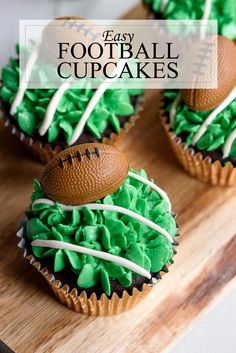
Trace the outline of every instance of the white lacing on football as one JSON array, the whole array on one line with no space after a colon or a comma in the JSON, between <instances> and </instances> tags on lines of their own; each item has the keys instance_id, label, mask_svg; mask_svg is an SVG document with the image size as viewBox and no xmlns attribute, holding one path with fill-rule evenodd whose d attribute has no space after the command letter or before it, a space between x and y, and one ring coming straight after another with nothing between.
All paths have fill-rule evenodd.
<instances>
[{"instance_id":1,"label":"white lacing on football","mask_svg":"<svg viewBox=\"0 0 236 353\"><path fill-rule=\"evenodd\" d=\"M219 113L221 113L236 97L236 86L221 104L216 108L212 111L203 123L200 128L197 132L193 137L192 141L192 145L195 145L207 130L208 127ZM227 149L228 151L228 146Z\"/></svg>"},{"instance_id":2,"label":"white lacing on football","mask_svg":"<svg viewBox=\"0 0 236 353\"><path fill-rule=\"evenodd\" d=\"M66 211L81 210L85 207L86 207L91 210L96 211L94 210L107 211L116 212L121 214L126 215L146 225L152 229L158 232L162 235L171 243L175 242L174 241L171 235L163 228L152 221L128 209L119 206L107 204L92 203L88 204L78 205L67 205L59 203L57 203L49 199L45 198L40 198L42 199L37 199L32 203L32 207L34 210L34 206L38 204L46 204L52 206L56 205L56 204Z\"/></svg>"},{"instance_id":3,"label":"white lacing on football","mask_svg":"<svg viewBox=\"0 0 236 353\"><path fill-rule=\"evenodd\" d=\"M39 53L40 42L34 48L31 53L26 64L26 66L21 76L18 90L12 104L10 109L10 113L11 115L15 115L17 111L17 108L21 103L24 97L25 92L27 88L27 83L29 79L34 65L38 57Z\"/></svg>"},{"instance_id":4,"label":"white lacing on football","mask_svg":"<svg viewBox=\"0 0 236 353\"><path fill-rule=\"evenodd\" d=\"M154 190L167 202L168 206L168 211L171 212L171 203L169 198L165 191L163 190L154 183L143 177L139 175L129 171L128 174L128 176L137 180L147 185Z\"/></svg>"},{"instance_id":5,"label":"white lacing on football","mask_svg":"<svg viewBox=\"0 0 236 353\"><path fill-rule=\"evenodd\" d=\"M31 246L52 248L55 249L60 249L72 251L89 255L108 261L113 262L125 268L141 275L149 279L151 279L151 273L135 263L122 257L105 252L91 249L61 241L51 240L35 240L31 242Z\"/></svg>"}]
</instances>

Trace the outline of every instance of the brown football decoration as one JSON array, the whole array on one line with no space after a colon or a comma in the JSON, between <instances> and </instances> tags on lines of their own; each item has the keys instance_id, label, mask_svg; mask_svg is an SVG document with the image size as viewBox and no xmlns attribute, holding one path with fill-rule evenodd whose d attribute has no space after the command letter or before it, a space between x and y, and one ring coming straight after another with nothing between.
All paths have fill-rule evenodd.
<instances>
[{"instance_id":1,"label":"brown football decoration","mask_svg":"<svg viewBox=\"0 0 236 353\"><path fill-rule=\"evenodd\" d=\"M204 111L212 109L218 106L230 93L234 87L236 83L236 47L233 41L223 36L218 36L217 40L218 42L218 89L185 89L181 90L182 97L184 101L188 106L192 110ZM210 74L209 77L210 80Z\"/></svg>"},{"instance_id":2,"label":"brown football decoration","mask_svg":"<svg viewBox=\"0 0 236 353\"><path fill-rule=\"evenodd\" d=\"M49 198L54 201L69 205L83 204L96 201L116 191L121 185L127 177L129 165L125 155L114 147L109 145L97 143L88 143L79 145L66 149L54 157L47 165L44 170L41 180L41 185L43 190Z\"/></svg>"},{"instance_id":3,"label":"brown football decoration","mask_svg":"<svg viewBox=\"0 0 236 353\"><path fill-rule=\"evenodd\" d=\"M46 59L57 68L59 64L64 61L71 63L76 62L86 63L87 62L95 62L102 65L106 64L110 55L110 50L108 46L105 46L102 34L106 28L96 25L96 21L88 20L81 17L75 17L59 17L49 22L45 27L43 31L41 49L41 56ZM76 72L79 77L84 77L85 71L82 64L80 65L76 65ZM63 65L63 70L66 75L73 72L74 65ZM113 51L114 58L112 61L116 63L118 55L118 50ZM90 56L88 49L92 44L93 45ZM64 43L61 51L58 43ZM97 74L103 75L102 69L101 72L97 72ZM91 54L94 58L98 58L93 60L91 58ZM91 74L89 70L87 77ZM59 57L64 60L63 61L59 60ZM102 55L100 47L103 50ZM90 70L90 66L86 69Z\"/></svg>"}]
</instances>

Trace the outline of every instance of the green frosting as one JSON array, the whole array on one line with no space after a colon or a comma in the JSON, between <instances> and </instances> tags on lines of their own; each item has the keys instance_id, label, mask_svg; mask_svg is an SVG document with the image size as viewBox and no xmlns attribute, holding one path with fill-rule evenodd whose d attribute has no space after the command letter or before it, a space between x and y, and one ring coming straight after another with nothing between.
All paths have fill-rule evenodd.
<instances>
[{"instance_id":1,"label":"green frosting","mask_svg":"<svg viewBox=\"0 0 236 353\"><path fill-rule=\"evenodd\" d=\"M143 90L121 88L123 89L108 89L104 94L94 109L85 126L85 130L91 133L96 139L101 140L101 136L107 127L111 127L117 134L120 130L120 124L117 116L131 116L134 112L134 108L131 102L131 96L137 96L141 94ZM70 89L66 91L58 106L51 125L47 133L47 139L50 144L56 140L59 136L68 143L73 135L74 130L91 98L96 90L89 88L83 89ZM20 129L28 135L32 136L37 132L41 125L48 105L55 92L53 89L28 89L25 93L23 100L17 109L17 113L13 117L18 123ZM19 59L10 59L8 66L5 66L2 71L2 83L1 96L3 101L11 105L19 87ZM46 72L38 72L39 76L46 75Z\"/></svg>"},{"instance_id":2,"label":"green frosting","mask_svg":"<svg viewBox=\"0 0 236 353\"><path fill-rule=\"evenodd\" d=\"M235 0L212 0L212 6L211 11L209 19L218 20L218 33L223 35L232 39L236 38L236 19ZM196 1L192 0L169 0L165 8L163 15L164 19L177 19L175 20L184 19L190 19L197 20L202 18L203 13L205 4L205 0L200 0ZM146 4L148 4L152 10L152 11L156 13L160 11L162 0L144 0Z\"/></svg>"},{"instance_id":3,"label":"green frosting","mask_svg":"<svg viewBox=\"0 0 236 353\"><path fill-rule=\"evenodd\" d=\"M214 151L219 149L222 154L223 147L226 140L230 134L236 127L236 98L220 113L216 117L208 127L207 130L199 140L196 145L199 150ZM186 144L189 148L193 137L200 128L202 124L212 110L208 111L192 111L182 100L178 107L176 116L174 120L172 128L176 135L177 136L184 134ZM164 92L167 100L166 112L170 112L173 102L178 93L177 91L169 90ZM236 158L236 139L232 146L229 157Z\"/></svg>"},{"instance_id":4,"label":"green frosting","mask_svg":"<svg viewBox=\"0 0 236 353\"><path fill-rule=\"evenodd\" d=\"M92 211L85 207L81 210L65 211L57 204L53 206L42 204L36 204L33 212L31 204L28 214L26 234L31 241L38 239L57 240L79 245L84 247L107 252L111 254L123 257L136 263L151 272L159 272L167 263L172 262L173 249L171 243L162 235L143 224L127 216L109 211ZM131 286L133 273L120 265L91 256L66 250L60 250L38 247L32 247L33 253L37 258L54 257L54 272L68 268L78 276L77 283L80 288L89 288L99 283L106 294L111 295L110 279L116 279L123 287ZM174 219L168 211L168 204L156 191L152 191L148 186L128 176L125 181L116 192L96 202L99 203L112 204L129 209L149 219L162 227L170 233L174 239L176 233L176 224ZM39 198L46 197L38 181L35 181L34 186L35 190L32 195L32 201ZM146 178L148 178L144 170L138 172L132 171Z\"/></svg>"}]
</instances>

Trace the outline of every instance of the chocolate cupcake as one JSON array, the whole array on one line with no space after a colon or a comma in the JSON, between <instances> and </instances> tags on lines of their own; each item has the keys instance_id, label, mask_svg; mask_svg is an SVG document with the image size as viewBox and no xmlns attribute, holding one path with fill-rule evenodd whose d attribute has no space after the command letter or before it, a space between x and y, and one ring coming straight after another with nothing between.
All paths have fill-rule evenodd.
<instances>
[{"instance_id":1,"label":"chocolate cupcake","mask_svg":"<svg viewBox=\"0 0 236 353\"><path fill-rule=\"evenodd\" d=\"M1 115L1 119L7 127L11 129L12 133L17 135L34 154L37 159L44 163L48 161L56 154L71 145L97 141L111 144L115 142L119 135L123 135L129 131L139 117L139 114L142 109L143 98L141 96L144 90L140 89L128 89L124 88L120 89L104 89L102 82L98 89L92 89L88 87L81 89L70 88L69 84L66 82L60 86L58 90L48 89L27 89L23 90L19 88L19 58L9 60L8 65L3 68L0 106ZM46 71L41 74L46 75Z\"/></svg>"},{"instance_id":2,"label":"chocolate cupcake","mask_svg":"<svg viewBox=\"0 0 236 353\"><path fill-rule=\"evenodd\" d=\"M168 267L173 261L176 232L176 224L169 199L165 192L148 179L144 170L138 171L129 168L126 157L112 146L96 143L75 146L60 153L50 161L44 171L40 182L35 180L32 200L26 218L18 235L21 239L19 246L24 249L24 257L45 276L54 293L63 304L76 311L92 315L113 315L129 309L141 300L161 277L161 272L168 272Z\"/></svg>"},{"instance_id":3,"label":"chocolate cupcake","mask_svg":"<svg viewBox=\"0 0 236 353\"><path fill-rule=\"evenodd\" d=\"M163 103L164 107L161 113L163 123L169 139L176 155L180 163L188 173L202 181L217 185L227 186L232 185L236 185L236 66L235 62L236 54L236 47L234 42L222 36L218 36L218 89L188 89L180 91L169 90L164 93L165 98Z\"/></svg>"},{"instance_id":4,"label":"chocolate cupcake","mask_svg":"<svg viewBox=\"0 0 236 353\"><path fill-rule=\"evenodd\" d=\"M147 9L149 14L153 18L157 19L172 20L196 20L203 19L218 20L218 33L232 39L236 38L236 20L235 1L233 0L217 1L219 0L200 0L196 1L188 0L142 0Z\"/></svg>"}]
</instances>

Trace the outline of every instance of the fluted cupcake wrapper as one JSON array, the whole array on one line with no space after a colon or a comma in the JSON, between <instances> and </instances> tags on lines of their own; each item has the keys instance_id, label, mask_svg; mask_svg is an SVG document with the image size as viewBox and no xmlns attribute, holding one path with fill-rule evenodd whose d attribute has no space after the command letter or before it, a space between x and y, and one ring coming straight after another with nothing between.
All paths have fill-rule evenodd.
<instances>
[{"instance_id":1,"label":"fluted cupcake wrapper","mask_svg":"<svg viewBox=\"0 0 236 353\"><path fill-rule=\"evenodd\" d=\"M69 284L64 284L59 280L56 279L54 274L49 271L47 267L43 267L41 263L31 252L31 250L27 249L27 245L24 237L26 220L20 223L22 224L22 228L17 232L17 236L21 239L18 245L19 248L24 249L23 257L27 259L31 265L35 267L43 276L60 302L72 310L86 315L109 316L119 314L132 308L140 302L150 291L155 284L161 280L163 275L169 271L168 269L171 264L164 266L162 270L162 275L158 274L156 277L152 277L149 283L144 283L141 289L134 288L131 294L124 290L121 298L114 292L109 299L104 292L99 299L95 292L90 296L87 295L86 290L79 294L76 288L70 288ZM172 245L177 246L179 242L176 242ZM177 252L174 248L174 256ZM174 263L173 259L171 259L171 263ZM174 218L177 214L173 214ZM180 235L178 232L176 236Z\"/></svg>"},{"instance_id":2,"label":"fluted cupcake wrapper","mask_svg":"<svg viewBox=\"0 0 236 353\"><path fill-rule=\"evenodd\" d=\"M166 113L165 110L161 110L161 121L163 125L173 150L179 162L183 167L185 171L189 173L192 176L206 183L209 183L213 185L224 186L231 186L236 185L236 169L231 162L226 162L224 166L219 159L213 162L210 156L204 157L200 151L196 152L193 147L187 147L185 142L181 138L176 136L174 132L172 131L170 126L168 117L165 116Z\"/></svg>"},{"instance_id":3,"label":"fluted cupcake wrapper","mask_svg":"<svg viewBox=\"0 0 236 353\"><path fill-rule=\"evenodd\" d=\"M42 163L46 164L56 155L64 149L59 145L53 146L49 143L43 143L39 141L35 141L34 139L18 129L12 122L12 118L11 120L8 114L4 114L4 110L2 106L2 101L0 98L0 120L8 130L20 140L27 148L33 155L36 159ZM125 135L136 123L136 122L140 117L140 115L143 110L144 100L144 96L139 96L135 105L134 113L129 119L123 126L118 133L112 132L109 137L104 137L101 142L107 144L112 145L117 142L120 137ZM98 140L94 142L99 142Z\"/></svg>"}]
</instances>

